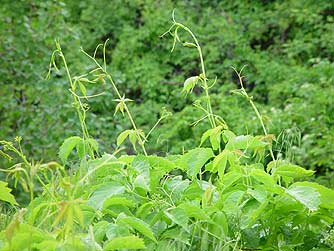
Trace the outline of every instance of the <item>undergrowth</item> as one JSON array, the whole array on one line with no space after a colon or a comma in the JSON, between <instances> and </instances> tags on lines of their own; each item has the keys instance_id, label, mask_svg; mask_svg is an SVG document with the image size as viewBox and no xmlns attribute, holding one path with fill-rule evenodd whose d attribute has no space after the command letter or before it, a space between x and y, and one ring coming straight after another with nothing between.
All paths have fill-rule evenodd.
<instances>
[{"instance_id":1,"label":"undergrowth","mask_svg":"<svg viewBox=\"0 0 334 251\"><path fill-rule=\"evenodd\" d=\"M163 36L171 35L174 39L172 53L177 42L198 52L200 64L199 74L188 78L184 81L183 93L190 96L194 90L204 93L194 104L201 115L192 125L204 124L210 127L202 134L199 145L179 155L158 156L147 152L146 145L152 143L149 137L164 119L172 115L163 108L161 116L147 133L137 126L135 117L131 111L132 100L121 93L107 68L106 59L107 42L98 46L92 55L81 49L82 53L90 59L93 66L88 72L78 76L72 76L59 41L51 58L49 77L59 70L65 71L69 82L69 92L81 126L82 133L65 139L59 150L59 162L38 163L26 157L21 147L21 137L16 137L15 142L1 141L1 155L8 159L17 154L21 161L6 169L1 169L16 186L21 186L31 199L28 205L19 205L12 194L7 182L0 181L0 195L1 203L0 250L126 250L130 249L163 250L325 250L333 250L334 191L317 183L305 180L315 173L311 170L307 170L284 159L273 149L274 136L268 131L261 113L244 87L242 72L235 69L241 88L231 92L242 96L249 103L263 130L263 135L236 135L223 118L214 113L211 102L210 90L219 80L207 77L201 47L194 33L185 25L176 21L173 14L173 24ZM111 85L117 106L111 113L121 113L129 119L131 127L120 133L116 140L117 148L113 153L100 153L97 141L90 136L86 121L90 100L105 93L87 94L87 87L91 84ZM130 140L136 155L125 155L122 145L126 140ZM103 62L96 58L96 53L103 53Z\"/></svg>"}]
</instances>

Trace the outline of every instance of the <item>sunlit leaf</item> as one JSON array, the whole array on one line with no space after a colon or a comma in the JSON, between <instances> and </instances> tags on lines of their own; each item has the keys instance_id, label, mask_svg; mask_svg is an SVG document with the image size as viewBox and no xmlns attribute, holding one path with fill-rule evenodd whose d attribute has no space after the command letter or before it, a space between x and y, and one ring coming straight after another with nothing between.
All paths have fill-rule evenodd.
<instances>
[{"instance_id":1,"label":"sunlit leaf","mask_svg":"<svg viewBox=\"0 0 334 251\"><path fill-rule=\"evenodd\" d=\"M105 201L105 200L114 195L122 194L125 190L125 187L115 182L110 182L101 185L94 191L90 197L87 202L87 206L88 205L97 210L101 209Z\"/></svg>"},{"instance_id":2,"label":"sunlit leaf","mask_svg":"<svg viewBox=\"0 0 334 251\"><path fill-rule=\"evenodd\" d=\"M119 135L117 138L117 146L120 146L129 135L130 134L132 130L126 130L124 131L120 134Z\"/></svg>"},{"instance_id":3,"label":"sunlit leaf","mask_svg":"<svg viewBox=\"0 0 334 251\"><path fill-rule=\"evenodd\" d=\"M297 178L303 178L311 176L315 173L314 172L313 170L307 170L297 165L292 164L288 162L282 161L275 161L277 162L272 162L268 164L268 168L273 170L273 175L286 176L286 177Z\"/></svg>"},{"instance_id":4,"label":"sunlit leaf","mask_svg":"<svg viewBox=\"0 0 334 251\"><path fill-rule=\"evenodd\" d=\"M191 77L185 80L184 84L183 91L184 92L187 94L191 92L192 92L193 89L197 83L199 79L199 77L198 76L195 76Z\"/></svg>"},{"instance_id":5,"label":"sunlit leaf","mask_svg":"<svg viewBox=\"0 0 334 251\"><path fill-rule=\"evenodd\" d=\"M105 251L123 249L145 249L146 247L144 243L143 239L140 238L136 236L126 236L124 237L117 237L110 240L105 243L103 250Z\"/></svg>"},{"instance_id":6,"label":"sunlit leaf","mask_svg":"<svg viewBox=\"0 0 334 251\"><path fill-rule=\"evenodd\" d=\"M0 182L0 200L8 202L13 205L17 205L18 204L15 199L15 197L10 193L11 191L11 189L7 187L8 185L8 183L1 181Z\"/></svg>"},{"instance_id":7,"label":"sunlit leaf","mask_svg":"<svg viewBox=\"0 0 334 251\"><path fill-rule=\"evenodd\" d=\"M292 185L291 184L291 188L297 186L299 187L304 186L312 188L316 190L320 195L320 207L331 209L334 209L334 190L332 189L330 189L319 184L312 182L305 181L303 182L297 182Z\"/></svg>"},{"instance_id":8,"label":"sunlit leaf","mask_svg":"<svg viewBox=\"0 0 334 251\"><path fill-rule=\"evenodd\" d=\"M295 199L301 203L307 208L312 211L315 211L319 209L320 201L320 194L315 188L308 186L302 186L295 185L291 187L290 187L285 191Z\"/></svg>"}]
</instances>

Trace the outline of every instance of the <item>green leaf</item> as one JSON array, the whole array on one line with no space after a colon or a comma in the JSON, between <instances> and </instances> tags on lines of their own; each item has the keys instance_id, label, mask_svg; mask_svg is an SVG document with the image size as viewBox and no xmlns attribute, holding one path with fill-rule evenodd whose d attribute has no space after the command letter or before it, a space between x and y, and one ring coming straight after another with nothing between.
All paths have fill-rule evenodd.
<instances>
[{"instance_id":1,"label":"green leaf","mask_svg":"<svg viewBox=\"0 0 334 251\"><path fill-rule=\"evenodd\" d=\"M132 130L131 131L129 135L129 139L135 151L136 151L136 143L138 139L138 135L137 135L136 131Z\"/></svg>"},{"instance_id":2,"label":"green leaf","mask_svg":"<svg viewBox=\"0 0 334 251\"><path fill-rule=\"evenodd\" d=\"M294 165L288 162L284 161L279 161L273 162L273 161L268 164L269 169L272 169L273 171L273 175L286 176L286 177L297 178L303 178L311 176L315 173L311 170L307 170L297 165ZM276 167L275 165L276 163Z\"/></svg>"},{"instance_id":3,"label":"green leaf","mask_svg":"<svg viewBox=\"0 0 334 251\"><path fill-rule=\"evenodd\" d=\"M84 158L85 154L85 142L82 138L79 143L76 146L77 152L80 160L82 160Z\"/></svg>"},{"instance_id":4,"label":"green leaf","mask_svg":"<svg viewBox=\"0 0 334 251\"><path fill-rule=\"evenodd\" d=\"M175 164L171 161L165 158L157 156L149 156L145 158L149 161L150 167L151 165L153 169L161 170L164 172L168 172L176 168Z\"/></svg>"},{"instance_id":5,"label":"green leaf","mask_svg":"<svg viewBox=\"0 0 334 251\"><path fill-rule=\"evenodd\" d=\"M239 135L241 136L237 136L230 139L226 145L226 149L228 149L232 151L234 150L241 149L249 149L254 150L266 147L269 144L265 142L264 142L257 138L253 136L249 135Z\"/></svg>"},{"instance_id":6,"label":"green leaf","mask_svg":"<svg viewBox=\"0 0 334 251\"><path fill-rule=\"evenodd\" d=\"M216 173L218 170L219 176L221 179L224 175L226 167L228 162L229 162L231 166L236 160L234 153L226 149L224 149L220 154L215 157L213 161L213 165L212 172Z\"/></svg>"},{"instance_id":7,"label":"green leaf","mask_svg":"<svg viewBox=\"0 0 334 251\"><path fill-rule=\"evenodd\" d=\"M334 190L328 188L316 183L305 181L303 182L297 182L290 186L291 187L299 186L298 187L304 186L314 188L320 195L320 207L331 209L334 209Z\"/></svg>"},{"instance_id":8,"label":"green leaf","mask_svg":"<svg viewBox=\"0 0 334 251\"><path fill-rule=\"evenodd\" d=\"M107 209L110 206L116 205L120 205L128 207L135 207L135 203L131 200L125 197L115 196L114 196L105 200L104 204L103 205L103 209Z\"/></svg>"},{"instance_id":9,"label":"green leaf","mask_svg":"<svg viewBox=\"0 0 334 251\"><path fill-rule=\"evenodd\" d=\"M140 219L139 218L126 216L127 217L121 217L120 216L119 221L124 222L148 238L152 240L157 243L157 242L156 238L155 238L152 230L148 224Z\"/></svg>"},{"instance_id":10,"label":"green leaf","mask_svg":"<svg viewBox=\"0 0 334 251\"><path fill-rule=\"evenodd\" d=\"M189 77L189 78L185 80L184 84L183 91L184 92L187 94L191 92L192 92L193 89L197 83L199 79L199 77L197 76L192 76L194 77Z\"/></svg>"},{"instance_id":11,"label":"green leaf","mask_svg":"<svg viewBox=\"0 0 334 251\"><path fill-rule=\"evenodd\" d=\"M286 193L290 195L295 199L302 204L307 208L312 211L315 211L319 209L320 201L320 194L315 188L308 186L301 186L295 185L286 189Z\"/></svg>"},{"instance_id":12,"label":"green leaf","mask_svg":"<svg viewBox=\"0 0 334 251\"><path fill-rule=\"evenodd\" d=\"M8 185L8 183L0 181L0 200L8 202L13 205L17 205L18 203L16 201L14 196L10 193L11 191L11 189L7 187Z\"/></svg>"},{"instance_id":13,"label":"green leaf","mask_svg":"<svg viewBox=\"0 0 334 251\"><path fill-rule=\"evenodd\" d=\"M118 237L110 240L105 243L103 250L105 251L121 249L145 249L146 247L144 243L143 239L140 238L136 236L126 236L124 237Z\"/></svg>"},{"instance_id":14,"label":"green leaf","mask_svg":"<svg viewBox=\"0 0 334 251\"><path fill-rule=\"evenodd\" d=\"M195 205L189 202L185 202L187 203L182 203L177 207L183 209L188 217L192 217L199 220L208 220L209 218L207 214L204 211L199 205Z\"/></svg>"},{"instance_id":15,"label":"green leaf","mask_svg":"<svg viewBox=\"0 0 334 251\"><path fill-rule=\"evenodd\" d=\"M192 200L200 200L202 198L204 191L199 185L197 180L195 180L183 191L182 195L184 199L185 198Z\"/></svg>"},{"instance_id":16,"label":"green leaf","mask_svg":"<svg viewBox=\"0 0 334 251\"><path fill-rule=\"evenodd\" d=\"M245 191L239 190L234 190L236 191L232 191L223 195L223 211L227 213L229 215L237 215L239 212L239 205L243 202L243 198L245 193Z\"/></svg>"},{"instance_id":17,"label":"green leaf","mask_svg":"<svg viewBox=\"0 0 334 251\"><path fill-rule=\"evenodd\" d=\"M233 185L237 182L243 177L241 173L234 171L230 172L229 172L224 175L222 180L222 184L224 188L225 189L226 189Z\"/></svg>"},{"instance_id":18,"label":"green leaf","mask_svg":"<svg viewBox=\"0 0 334 251\"><path fill-rule=\"evenodd\" d=\"M263 171L259 169L254 169L250 172L250 176L252 177L259 182L263 184L264 184L264 188L265 188L269 191L279 194L285 191L284 190L284 189L276 184L276 183L273 177L264 171Z\"/></svg>"},{"instance_id":19,"label":"green leaf","mask_svg":"<svg viewBox=\"0 0 334 251\"><path fill-rule=\"evenodd\" d=\"M99 148L98 142L94 139L93 138L89 138L87 141L88 143L95 152L98 152Z\"/></svg>"},{"instance_id":20,"label":"green leaf","mask_svg":"<svg viewBox=\"0 0 334 251\"><path fill-rule=\"evenodd\" d=\"M79 86L81 93L82 91L83 96L86 96L87 92L86 87L85 88L84 84L82 84L79 80L78 82Z\"/></svg>"},{"instance_id":21,"label":"green leaf","mask_svg":"<svg viewBox=\"0 0 334 251\"><path fill-rule=\"evenodd\" d=\"M172 222L180 226L185 230L188 231L188 217L185 210L181 208L175 208L164 212L167 217L172 220Z\"/></svg>"},{"instance_id":22,"label":"green leaf","mask_svg":"<svg viewBox=\"0 0 334 251\"><path fill-rule=\"evenodd\" d=\"M73 136L66 139L65 140L59 149L59 156L62 162L65 164L68 158L68 157L73 149L80 143L82 139L80 137L76 136Z\"/></svg>"},{"instance_id":23,"label":"green leaf","mask_svg":"<svg viewBox=\"0 0 334 251\"><path fill-rule=\"evenodd\" d=\"M225 143L231 140L237 136L231 131L229 130L224 130L222 136L223 139Z\"/></svg>"},{"instance_id":24,"label":"green leaf","mask_svg":"<svg viewBox=\"0 0 334 251\"><path fill-rule=\"evenodd\" d=\"M217 150L219 148L220 144L221 136L221 132L223 127L222 126L218 126L214 128L208 130L202 135L201 140L200 147L204 142L209 136L211 146L212 144L213 150Z\"/></svg>"},{"instance_id":25,"label":"green leaf","mask_svg":"<svg viewBox=\"0 0 334 251\"><path fill-rule=\"evenodd\" d=\"M180 165L182 169L186 169L187 173L191 178L195 178L196 176L207 161L214 156L212 149L208 148L196 148L192 150L180 157L175 163Z\"/></svg>"},{"instance_id":26,"label":"green leaf","mask_svg":"<svg viewBox=\"0 0 334 251\"><path fill-rule=\"evenodd\" d=\"M108 225L110 223L104 220L100 220L100 221L95 224L94 223L93 229L94 235L94 239L98 242L102 242L105 237Z\"/></svg>"},{"instance_id":27,"label":"green leaf","mask_svg":"<svg viewBox=\"0 0 334 251\"><path fill-rule=\"evenodd\" d=\"M251 188L250 186L247 190L247 194L251 195L254 199L255 198L258 202L263 203L267 200L268 193L266 189L261 185L255 185Z\"/></svg>"},{"instance_id":28,"label":"green leaf","mask_svg":"<svg viewBox=\"0 0 334 251\"><path fill-rule=\"evenodd\" d=\"M126 130L124 131L120 134L119 135L117 138L117 146L120 146L129 135L130 134L132 130Z\"/></svg>"},{"instance_id":29,"label":"green leaf","mask_svg":"<svg viewBox=\"0 0 334 251\"><path fill-rule=\"evenodd\" d=\"M228 221L226 215L221 211L215 212L212 218L212 221L210 230L217 236L227 236L228 234L228 228L229 230Z\"/></svg>"},{"instance_id":30,"label":"green leaf","mask_svg":"<svg viewBox=\"0 0 334 251\"><path fill-rule=\"evenodd\" d=\"M146 191L150 191L150 177L146 174L142 174L138 175L135 179L133 183L133 186L136 188L141 188L145 190Z\"/></svg>"},{"instance_id":31,"label":"green leaf","mask_svg":"<svg viewBox=\"0 0 334 251\"><path fill-rule=\"evenodd\" d=\"M125 187L116 182L110 182L102 185L97 188L92 194L86 203L90 206L96 210L98 210L102 209L103 203L104 205L105 200L114 195L122 194L125 190Z\"/></svg>"},{"instance_id":32,"label":"green leaf","mask_svg":"<svg viewBox=\"0 0 334 251\"><path fill-rule=\"evenodd\" d=\"M137 155L133 160L131 168L135 171L137 175L134 180L133 182L133 186L139 188L146 190L144 191L149 191L150 189L150 168L151 170L150 164L146 156L141 155Z\"/></svg>"}]
</instances>

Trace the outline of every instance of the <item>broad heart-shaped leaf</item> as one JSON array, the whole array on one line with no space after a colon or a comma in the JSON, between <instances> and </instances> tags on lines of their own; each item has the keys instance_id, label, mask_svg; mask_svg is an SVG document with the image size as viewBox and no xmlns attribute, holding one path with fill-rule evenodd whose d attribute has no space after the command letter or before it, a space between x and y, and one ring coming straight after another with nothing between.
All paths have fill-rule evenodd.
<instances>
[{"instance_id":1,"label":"broad heart-shaped leaf","mask_svg":"<svg viewBox=\"0 0 334 251\"><path fill-rule=\"evenodd\" d=\"M8 185L8 183L0 181L0 200L8 202L13 205L17 205L18 203L16 201L14 196L10 193L11 191L11 189L7 187Z\"/></svg>"},{"instance_id":2,"label":"broad heart-shaped leaf","mask_svg":"<svg viewBox=\"0 0 334 251\"><path fill-rule=\"evenodd\" d=\"M76 136L73 136L66 139L65 140L59 149L59 156L62 162L65 163L66 163L68 157L73 149L80 143L82 139L80 137Z\"/></svg>"},{"instance_id":3,"label":"broad heart-shaped leaf","mask_svg":"<svg viewBox=\"0 0 334 251\"><path fill-rule=\"evenodd\" d=\"M120 184L116 182L110 182L101 185L94 191L86 203L90 206L96 210L100 210L104 204L105 200L114 195L118 195L123 193L125 191L125 187Z\"/></svg>"},{"instance_id":4,"label":"broad heart-shaped leaf","mask_svg":"<svg viewBox=\"0 0 334 251\"><path fill-rule=\"evenodd\" d=\"M320 194L315 188L308 186L301 186L295 185L286 189L286 193L290 195L295 199L302 204L307 208L312 211L315 211L319 209L320 201Z\"/></svg>"},{"instance_id":5,"label":"broad heart-shaped leaf","mask_svg":"<svg viewBox=\"0 0 334 251\"><path fill-rule=\"evenodd\" d=\"M140 219L135 217L125 216L120 215L118 219L118 221L123 222L127 224L148 238L154 241L155 242L157 242L156 238L155 238L152 230L150 226L145 222Z\"/></svg>"},{"instance_id":6,"label":"broad heart-shaped leaf","mask_svg":"<svg viewBox=\"0 0 334 251\"><path fill-rule=\"evenodd\" d=\"M328 188L316 183L305 181L303 182L296 182L290 186L291 188L296 186L300 187L304 186L305 187L310 187L316 190L320 195L320 207L324 208L333 209L334 209L334 190Z\"/></svg>"},{"instance_id":7,"label":"broad heart-shaped leaf","mask_svg":"<svg viewBox=\"0 0 334 251\"><path fill-rule=\"evenodd\" d=\"M255 150L263 148L267 146L269 144L260 140L260 139L250 135L241 135L231 138L227 143L225 148L232 151L234 150L241 149L248 149Z\"/></svg>"},{"instance_id":8,"label":"broad heart-shaped leaf","mask_svg":"<svg viewBox=\"0 0 334 251\"><path fill-rule=\"evenodd\" d=\"M112 240L106 242L103 249L105 251L113 250L128 249L145 249L146 247L144 243L143 239L140 238L136 236L125 236L123 237L118 237L111 239Z\"/></svg>"},{"instance_id":9,"label":"broad heart-shaped leaf","mask_svg":"<svg viewBox=\"0 0 334 251\"><path fill-rule=\"evenodd\" d=\"M314 173L315 172L311 170L307 170L297 165L295 165L285 161L273 161L268 164L268 168L269 170L273 170L272 174L275 175L283 176L293 178L304 178L310 176L312 176Z\"/></svg>"},{"instance_id":10,"label":"broad heart-shaped leaf","mask_svg":"<svg viewBox=\"0 0 334 251\"><path fill-rule=\"evenodd\" d=\"M204 193L204 189L202 189L200 185L198 180L194 180L184 191L182 194L182 198L186 198L187 199L200 201Z\"/></svg>"},{"instance_id":11,"label":"broad heart-shaped leaf","mask_svg":"<svg viewBox=\"0 0 334 251\"><path fill-rule=\"evenodd\" d=\"M199 173L201 169L208 160L214 156L214 155L211 148L196 148L192 150L180 157L176 162L177 165L181 167L181 169L186 170L188 175L193 179Z\"/></svg>"}]
</instances>

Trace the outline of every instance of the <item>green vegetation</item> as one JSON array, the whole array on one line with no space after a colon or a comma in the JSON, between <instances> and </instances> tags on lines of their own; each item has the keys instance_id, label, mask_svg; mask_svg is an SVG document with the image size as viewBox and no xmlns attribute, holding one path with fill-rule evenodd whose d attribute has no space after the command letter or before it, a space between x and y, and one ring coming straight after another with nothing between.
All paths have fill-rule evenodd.
<instances>
[{"instance_id":1,"label":"green vegetation","mask_svg":"<svg viewBox=\"0 0 334 251\"><path fill-rule=\"evenodd\" d=\"M176 3L169 1L89 1L82 2L23 1L14 6L5 0L1 8L2 30L0 34L3 41L1 78L4 88L0 89L1 119L0 146L1 164L0 199L0 250L167 250L333 250L334 194L332 177L334 132L333 123L333 57L334 5L329 1L256 1L252 2L180 1ZM176 15L169 22L172 8L178 10Z\"/></svg>"}]
</instances>

